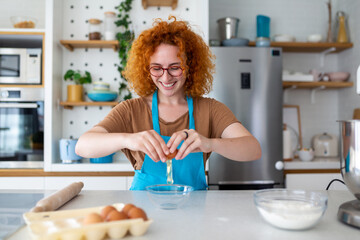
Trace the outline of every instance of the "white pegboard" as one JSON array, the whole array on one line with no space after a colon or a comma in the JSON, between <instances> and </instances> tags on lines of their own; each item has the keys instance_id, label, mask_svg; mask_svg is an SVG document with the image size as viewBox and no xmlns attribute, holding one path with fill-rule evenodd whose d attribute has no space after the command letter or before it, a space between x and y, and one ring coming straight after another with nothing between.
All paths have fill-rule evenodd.
<instances>
[{"instance_id":1,"label":"white pegboard","mask_svg":"<svg viewBox=\"0 0 360 240\"><path fill-rule=\"evenodd\" d=\"M180 0L177 7L174 11L169 7L150 7L145 10L141 4L141 0L134 0L132 6L133 8L130 13L130 17L133 23L131 27L135 32L136 37L145 29L151 27L155 18L167 19L170 14L175 16L179 19L188 21L196 32L202 36L207 42L208 38L208 0L202 0L195 1L189 0ZM72 53L63 47L63 76L68 69L79 70L83 72L86 70L91 73L93 81L102 81L110 84L110 90L118 92L119 84L122 80L116 66L119 62L118 53L110 49L75 49ZM116 0L106 0L102 1L92 0L63 0L63 28L62 39L71 40L87 40L89 29L87 20L93 18L104 19L104 12L111 11L118 12L115 8L122 1ZM102 106L90 106L86 107L75 107L71 110L63 109L62 120L63 138L78 138L85 132L102 120L110 111L112 107ZM66 82L62 80L62 101L66 100L67 85L71 82ZM114 156L115 162L120 162L127 161L123 154L119 154ZM89 83L84 86L85 93L93 88ZM90 101L86 96L85 100Z\"/></svg>"}]
</instances>

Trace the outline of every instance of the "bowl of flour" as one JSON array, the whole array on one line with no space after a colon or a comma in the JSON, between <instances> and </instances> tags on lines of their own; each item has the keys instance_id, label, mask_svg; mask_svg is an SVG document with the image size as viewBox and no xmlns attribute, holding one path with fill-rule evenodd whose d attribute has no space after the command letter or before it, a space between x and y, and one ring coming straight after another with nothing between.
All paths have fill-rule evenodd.
<instances>
[{"instance_id":1,"label":"bowl of flour","mask_svg":"<svg viewBox=\"0 0 360 240\"><path fill-rule=\"evenodd\" d=\"M327 195L321 192L298 190L276 189L271 189L267 190L259 190L254 193L254 202L260 214L265 221L278 228L290 230L302 230L312 228L319 222L327 208Z\"/></svg>"}]
</instances>

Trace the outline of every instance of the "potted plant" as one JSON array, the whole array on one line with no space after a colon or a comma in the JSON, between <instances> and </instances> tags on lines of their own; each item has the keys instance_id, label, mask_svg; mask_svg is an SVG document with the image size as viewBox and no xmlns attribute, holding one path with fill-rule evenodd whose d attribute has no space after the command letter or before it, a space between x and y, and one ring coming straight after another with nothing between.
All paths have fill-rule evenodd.
<instances>
[{"instance_id":1,"label":"potted plant","mask_svg":"<svg viewBox=\"0 0 360 240\"><path fill-rule=\"evenodd\" d=\"M84 76L79 70L75 71L70 69L66 72L64 76L64 80L67 81L68 79L73 80L75 84L71 84L67 86L67 101L70 102L79 102L83 101L83 84L91 83L92 81L91 74L87 71L86 70Z\"/></svg>"}]
</instances>

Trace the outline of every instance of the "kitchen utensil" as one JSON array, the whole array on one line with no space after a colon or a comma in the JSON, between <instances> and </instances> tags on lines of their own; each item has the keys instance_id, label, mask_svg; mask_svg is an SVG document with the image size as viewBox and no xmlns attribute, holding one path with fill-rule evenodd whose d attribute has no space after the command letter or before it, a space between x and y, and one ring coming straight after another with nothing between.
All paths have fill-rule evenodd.
<instances>
[{"instance_id":1,"label":"kitchen utensil","mask_svg":"<svg viewBox=\"0 0 360 240\"><path fill-rule=\"evenodd\" d=\"M175 209L181 207L188 199L190 195L190 194L194 189L194 188L190 186L182 185L170 184L172 185L165 184L161 184L159 185L155 185L147 186L146 189L149 197L153 204L157 207L161 209Z\"/></svg>"},{"instance_id":2,"label":"kitchen utensil","mask_svg":"<svg viewBox=\"0 0 360 240\"><path fill-rule=\"evenodd\" d=\"M289 35L285 34L278 34L273 37L273 38L275 42L294 42L296 40L294 36Z\"/></svg>"},{"instance_id":3,"label":"kitchen utensil","mask_svg":"<svg viewBox=\"0 0 360 240\"><path fill-rule=\"evenodd\" d=\"M360 119L360 108L355 108L353 112L353 119Z\"/></svg>"},{"instance_id":4,"label":"kitchen utensil","mask_svg":"<svg viewBox=\"0 0 360 240\"><path fill-rule=\"evenodd\" d=\"M88 20L89 26L89 40L101 40L101 25L102 21L101 20L92 18Z\"/></svg>"},{"instance_id":5,"label":"kitchen utensil","mask_svg":"<svg viewBox=\"0 0 360 240\"><path fill-rule=\"evenodd\" d=\"M89 91L87 94L87 95L92 101L101 102L114 101L117 97L118 96L117 92L109 91Z\"/></svg>"},{"instance_id":6,"label":"kitchen utensil","mask_svg":"<svg viewBox=\"0 0 360 240\"><path fill-rule=\"evenodd\" d=\"M37 202L35 207L30 210L30 212L43 212L52 211L56 210L79 194L84 185L83 182L73 182L67 186L42 199Z\"/></svg>"},{"instance_id":7,"label":"kitchen utensil","mask_svg":"<svg viewBox=\"0 0 360 240\"><path fill-rule=\"evenodd\" d=\"M224 18L218 19L217 21L219 29L220 39L222 41L226 39L237 38L238 34L238 27L240 20L240 19L233 17L226 17Z\"/></svg>"},{"instance_id":8,"label":"kitchen utensil","mask_svg":"<svg viewBox=\"0 0 360 240\"><path fill-rule=\"evenodd\" d=\"M59 144L60 154L60 158L62 161L62 163L77 163L83 158L75 153L75 148L77 141L77 139L60 139Z\"/></svg>"},{"instance_id":9,"label":"kitchen utensil","mask_svg":"<svg viewBox=\"0 0 360 240\"><path fill-rule=\"evenodd\" d=\"M37 19L32 17L24 16L13 16L9 18L12 23L14 28L34 28L36 27Z\"/></svg>"},{"instance_id":10,"label":"kitchen utensil","mask_svg":"<svg viewBox=\"0 0 360 240\"><path fill-rule=\"evenodd\" d=\"M322 38L322 35L320 34L312 34L308 36L307 39L308 42L321 42Z\"/></svg>"},{"instance_id":11,"label":"kitchen utensil","mask_svg":"<svg viewBox=\"0 0 360 240\"><path fill-rule=\"evenodd\" d=\"M349 31L346 14L342 11L338 11L336 14L335 32L336 36L335 41L341 43L346 43L350 41L349 38Z\"/></svg>"},{"instance_id":12,"label":"kitchen utensil","mask_svg":"<svg viewBox=\"0 0 360 240\"><path fill-rule=\"evenodd\" d=\"M104 39L107 40L115 40L116 38L115 34L116 28L115 21L116 23L116 13L111 11L110 11L104 13L105 17L104 18Z\"/></svg>"},{"instance_id":13,"label":"kitchen utensil","mask_svg":"<svg viewBox=\"0 0 360 240\"><path fill-rule=\"evenodd\" d=\"M340 167L342 176L345 183L347 187L354 195L358 199L348 202L346 202L340 206L337 217L341 221L352 226L360 228L360 147L360 120L341 120L343 121L338 121L340 125Z\"/></svg>"},{"instance_id":14,"label":"kitchen utensil","mask_svg":"<svg viewBox=\"0 0 360 240\"><path fill-rule=\"evenodd\" d=\"M110 89L110 84L108 83L103 82L99 81L97 81L92 84L93 86L93 90L96 91L109 91Z\"/></svg>"},{"instance_id":15,"label":"kitchen utensil","mask_svg":"<svg viewBox=\"0 0 360 240\"><path fill-rule=\"evenodd\" d=\"M293 230L301 230L313 227L319 222L327 207L327 197L324 193L318 192L297 190L275 189L271 189L267 190L259 190L254 193L254 202L260 214L264 220L273 226L284 229Z\"/></svg>"},{"instance_id":16,"label":"kitchen utensil","mask_svg":"<svg viewBox=\"0 0 360 240\"><path fill-rule=\"evenodd\" d=\"M286 161L291 161L293 158L292 142L291 137L291 132L287 126L287 124L283 124L283 160Z\"/></svg>"},{"instance_id":17,"label":"kitchen utensil","mask_svg":"<svg viewBox=\"0 0 360 240\"><path fill-rule=\"evenodd\" d=\"M231 39L226 39L222 41L222 45L225 46L248 46L249 42L249 40L244 38L233 38Z\"/></svg>"},{"instance_id":18,"label":"kitchen utensil","mask_svg":"<svg viewBox=\"0 0 360 240\"><path fill-rule=\"evenodd\" d=\"M90 158L90 163L112 163L113 161L113 156L115 153L102 157L96 158Z\"/></svg>"},{"instance_id":19,"label":"kitchen utensil","mask_svg":"<svg viewBox=\"0 0 360 240\"><path fill-rule=\"evenodd\" d=\"M321 134L318 134L314 136L312 140L313 148L315 152L315 157L337 157L338 155L338 141L336 136L331 134L325 133Z\"/></svg>"},{"instance_id":20,"label":"kitchen utensil","mask_svg":"<svg viewBox=\"0 0 360 240\"><path fill-rule=\"evenodd\" d=\"M350 73L346 72L332 72L328 73L325 73L325 76L326 74L329 78L329 81L336 82L344 82L348 80L350 76Z\"/></svg>"},{"instance_id":21,"label":"kitchen utensil","mask_svg":"<svg viewBox=\"0 0 360 240\"><path fill-rule=\"evenodd\" d=\"M303 148L298 151L298 153L300 160L305 161L309 161L313 160L314 156L314 151L311 149L307 149Z\"/></svg>"},{"instance_id":22,"label":"kitchen utensil","mask_svg":"<svg viewBox=\"0 0 360 240\"><path fill-rule=\"evenodd\" d=\"M256 18L257 33L257 37L261 37L270 38L270 18L267 16L261 15L257 15Z\"/></svg>"}]
</instances>

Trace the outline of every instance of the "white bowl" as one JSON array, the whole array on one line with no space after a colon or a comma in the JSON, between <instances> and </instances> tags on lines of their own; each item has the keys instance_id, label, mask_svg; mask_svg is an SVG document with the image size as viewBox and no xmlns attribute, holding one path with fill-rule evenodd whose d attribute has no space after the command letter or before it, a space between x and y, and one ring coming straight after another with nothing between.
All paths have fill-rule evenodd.
<instances>
[{"instance_id":1,"label":"white bowl","mask_svg":"<svg viewBox=\"0 0 360 240\"><path fill-rule=\"evenodd\" d=\"M278 34L273 37L273 38L275 42L292 42L296 41L296 38L293 36L285 34Z\"/></svg>"},{"instance_id":2,"label":"white bowl","mask_svg":"<svg viewBox=\"0 0 360 240\"><path fill-rule=\"evenodd\" d=\"M321 42L322 38L322 35L320 34L312 34L308 36L307 39L308 42Z\"/></svg>"},{"instance_id":3,"label":"white bowl","mask_svg":"<svg viewBox=\"0 0 360 240\"><path fill-rule=\"evenodd\" d=\"M260 214L264 220L273 226L283 229L294 230L301 230L308 229L315 226L319 222L327 207L327 201L328 199L326 194L318 192L298 190L276 189L271 189L267 190L259 190L254 193L254 202Z\"/></svg>"},{"instance_id":4,"label":"white bowl","mask_svg":"<svg viewBox=\"0 0 360 240\"><path fill-rule=\"evenodd\" d=\"M300 160L305 161L309 161L313 160L314 156L314 151L311 149L307 150L301 149L303 150L299 150L298 152Z\"/></svg>"}]
</instances>

